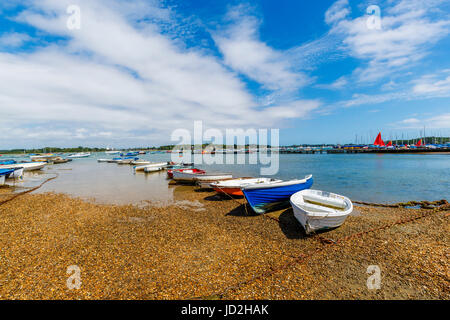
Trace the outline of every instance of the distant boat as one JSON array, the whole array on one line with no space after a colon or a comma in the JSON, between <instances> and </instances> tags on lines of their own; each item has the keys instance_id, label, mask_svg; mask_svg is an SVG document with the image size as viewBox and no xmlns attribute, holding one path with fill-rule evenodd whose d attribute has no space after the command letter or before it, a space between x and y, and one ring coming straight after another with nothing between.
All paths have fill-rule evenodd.
<instances>
[{"instance_id":1,"label":"distant boat","mask_svg":"<svg viewBox=\"0 0 450 320\"><path fill-rule=\"evenodd\" d=\"M112 159L98 159L97 162L101 163L106 162L108 162Z\"/></svg>"},{"instance_id":2,"label":"distant boat","mask_svg":"<svg viewBox=\"0 0 450 320\"><path fill-rule=\"evenodd\" d=\"M68 155L67 158L83 158L88 157L92 154L88 152L86 153L80 152L82 153L77 153Z\"/></svg>"},{"instance_id":3,"label":"distant boat","mask_svg":"<svg viewBox=\"0 0 450 320\"><path fill-rule=\"evenodd\" d=\"M283 180L278 180L271 178L237 178L239 179L234 179L215 182L212 183L208 186L212 188L217 192L237 196L243 196L242 187L250 185L268 183L280 182Z\"/></svg>"},{"instance_id":4,"label":"distant boat","mask_svg":"<svg viewBox=\"0 0 450 320\"><path fill-rule=\"evenodd\" d=\"M290 201L293 208L294 215L308 234L318 231L336 228L342 225L347 217L353 211L353 203L346 197L332 193L318 190L313 190L309 189L298 192L291 196Z\"/></svg>"},{"instance_id":5,"label":"distant boat","mask_svg":"<svg viewBox=\"0 0 450 320\"><path fill-rule=\"evenodd\" d=\"M111 154L109 155L116 154L120 154L121 152L122 151L113 150L112 150L105 151L105 154Z\"/></svg>"},{"instance_id":6,"label":"distant boat","mask_svg":"<svg viewBox=\"0 0 450 320\"><path fill-rule=\"evenodd\" d=\"M253 210L257 213L261 214L274 209L280 209L289 205L289 200L292 195L297 192L311 187L313 183L312 175L308 175L304 179L276 182L271 182L260 184L256 184L245 186L242 189L243 193Z\"/></svg>"}]
</instances>

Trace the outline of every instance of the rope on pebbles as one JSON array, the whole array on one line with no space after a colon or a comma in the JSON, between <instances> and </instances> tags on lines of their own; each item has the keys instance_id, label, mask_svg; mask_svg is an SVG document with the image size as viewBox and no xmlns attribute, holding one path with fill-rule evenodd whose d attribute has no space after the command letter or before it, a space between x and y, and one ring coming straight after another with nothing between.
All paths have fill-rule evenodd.
<instances>
[{"instance_id":1,"label":"rope on pebbles","mask_svg":"<svg viewBox=\"0 0 450 320\"><path fill-rule=\"evenodd\" d=\"M1 206L19 197L37 190L43 186L43 185L52 180L56 179L59 175L58 173L53 173L56 175L53 177L51 177L42 182L41 184L37 186L22 192L14 194L11 198L1 201L0 202L0 206Z\"/></svg>"},{"instance_id":2,"label":"rope on pebbles","mask_svg":"<svg viewBox=\"0 0 450 320\"><path fill-rule=\"evenodd\" d=\"M362 236L366 234L387 229L394 226L409 223L432 215L435 213L442 211L450 211L450 203L445 199L443 200L435 201L431 202L427 201L412 201L404 203L390 204L381 204L353 201L356 203L371 206L395 208L402 208L415 206L419 206L424 209L431 209L412 217L398 220L394 222L386 224L382 226L373 228L344 237L337 240L328 239L316 234L312 235L311 238L317 238L323 246L315 249L308 253L300 255L284 265L276 269L270 268L269 270L233 285L226 288L221 292L206 296L197 297L192 299L222 299L229 291L237 291L242 287L263 278L268 277L278 272L305 261L316 254L322 252L326 249L350 240L354 238ZM274 217L263 215L266 218L280 222L279 219ZM446 213L445 217L449 216L450 213Z\"/></svg>"}]
</instances>

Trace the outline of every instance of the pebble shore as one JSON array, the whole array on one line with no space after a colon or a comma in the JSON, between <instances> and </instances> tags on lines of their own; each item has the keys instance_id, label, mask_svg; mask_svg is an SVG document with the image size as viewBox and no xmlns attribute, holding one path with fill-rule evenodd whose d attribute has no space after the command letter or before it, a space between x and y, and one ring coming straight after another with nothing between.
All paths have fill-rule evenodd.
<instances>
[{"instance_id":1,"label":"pebble shore","mask_svg":"<svg viewBox=\"0 0 450 320\"><path fill-rule=\"evenodd\" d=\"M0 299L343 299L450 299L449 245L450 241L449 211L436 212L422 219L363 234L335 244L336 241L350 235L420 214L427 210L363 207L357 207L342 227L313 237L306 237L290 208L261 216L246 212L243 199L232 200L214 193L193 189L169 206L104 205L53 193L23 195L0 206ZM367 267L376 264L381 270L381 289L367 289ZM80 268L81 289L68 289L68 267L74 265ZM0 202L12 196L10 188L1 188Z\"/></svg>"}]
</instances>

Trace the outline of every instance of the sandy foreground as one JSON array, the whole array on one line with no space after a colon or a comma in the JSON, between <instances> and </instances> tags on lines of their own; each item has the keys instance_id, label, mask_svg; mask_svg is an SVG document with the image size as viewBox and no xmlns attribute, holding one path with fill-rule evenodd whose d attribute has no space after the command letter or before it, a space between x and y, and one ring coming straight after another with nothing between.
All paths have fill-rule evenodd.
<instances>
[{"instance_id":1,"label":"sandy foreground","mask_svg":"<svg viewBox=\"0 0 450 320\"><path fill-rule=\"evenodd\" d=\"M450 299L449 247L449 211L440 211L367 207L357 207L342 227L316 236L306 237L290 208L263 216L247 214L242 199L233 200L208 192L193 189L184 195L185 199L166 207L149 205L145 207L101 205L60 194L27 194L0 205L0 299L293 299ZM371 275L366 270L373 264L381 269L381 289L368 289L367 280ZM68 289L68 267L74 265L80 269L81 289ZM11 198L11 189L3 187L0 191L0 202ZM392 224L396 221L422 215L426 217L401 224Z\"/></svg>"}]
</instances>

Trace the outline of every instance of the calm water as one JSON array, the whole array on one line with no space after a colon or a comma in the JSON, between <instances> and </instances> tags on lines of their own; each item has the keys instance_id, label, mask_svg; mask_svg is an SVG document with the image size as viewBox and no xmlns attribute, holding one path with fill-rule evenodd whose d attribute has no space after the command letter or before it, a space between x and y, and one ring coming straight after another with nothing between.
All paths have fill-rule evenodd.
<instances>
[{"instance_id":1,"label":"calm water","mask_svg":"<svg viewBox=\"0 0 450 320\"><path fill-rule=\"evenodd\" d=\"M313 188L325 190L345 195L354 200L389 203L410 200L429 200L450 199L450 156L435 154L420 155L416 154L393 155L387 154L280 154L280 169L275 178L285 179L302 178L308 174L313 174L314 180ZM80 197L94 199L99 202L119 204L128 203L141 203L147 201L157 201L163 204L183 198L183 193L191 187L168 186L165 172L146 174L142 173L134 174L131 166L106 163L97 163L97 158L111 158L101 153L84 159L74 159L71 163L48 166L41 172L27 175L20 185L25 186L37 185L44 179L58 173L59 177L45 185L38 192L61 192ZM260 176L259 165L203 165L198 167L208 170L224 172L231 172L237 176ZM153 161L170 161L170 154L150 154L139 157Z\"/></svg>"}]
</instances>

